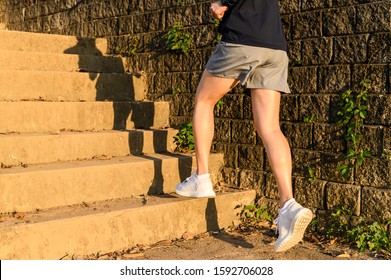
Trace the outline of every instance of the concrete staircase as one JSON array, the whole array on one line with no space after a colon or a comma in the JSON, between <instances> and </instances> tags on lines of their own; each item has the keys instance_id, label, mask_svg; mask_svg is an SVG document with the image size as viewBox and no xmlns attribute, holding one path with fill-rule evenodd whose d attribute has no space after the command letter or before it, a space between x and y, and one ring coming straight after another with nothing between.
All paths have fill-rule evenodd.
<instances>
[{"instance_id":1,"label":"concrete staircase","mask_svg":"<svg viewBox=\"0 0 391 280\"><path fill-rule=\"evenodd\" d=\"M173 137L177 131L169 128L169 104L165 102L153 102L146 100L146 86L144 76L125 73L122 58L106 56L107 41L103 39L93 39L0 30L0 241L0 259L59 259L65 256L80 255L125 249L140 244L151 244L162 240L178 238L185 232L200 233L229 226L237 217L238 205L251 203L256 194L252 191L221 193L215 198L190 199L178 197L174 193L175 184L189 176L194 168L194 156L173 153ZM216 154L211 156L211 168L214 183L218 180L223 161L222 155Z\"/></svg>"}]
</instances>

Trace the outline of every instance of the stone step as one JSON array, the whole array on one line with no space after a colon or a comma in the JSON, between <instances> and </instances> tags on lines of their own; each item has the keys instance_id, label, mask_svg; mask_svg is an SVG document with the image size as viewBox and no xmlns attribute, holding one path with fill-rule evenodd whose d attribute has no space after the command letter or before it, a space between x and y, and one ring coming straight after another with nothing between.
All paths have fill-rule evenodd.
<instances>
[{"instance_id":1,"label":"stone step","mask_svg":"<svg viewBox=\"0 0 391 280\"><path fill-rule=\"evenodd\" d=\"M125 101L144 100L146 96L146 90L145 77L127 74L97 73L79 73L44 71L28 71L0 70L0 101L40 100L49 101L103 101L107 100L114 101Z\"/></svg>"},{"instance_id":2,"label":"stone step","mask_svg":"<svg viewBox=\"0 0 391 280\"><path fill-rule=\"evenodd\" d=\"M98 159L85 161L65 162L34 166L0 169L1 212L31 211L69 205L129 197L134 195L170 193L175 191L175 185L190 176L196 165L194 157L190 155L170 154L147 154L140 156L132 156L107 159ZM212 154L210 160L210 170L214 184L223 165L223 154Z\"/></svg>"},{"instance_id":3,"label":"stone step","mask_svg":"<svg viewBox=\"0 0 391 280\"><path fill-rule=\"evenodd\" d=\"M0 49L3 50L26 51L33 52L60 53L84 55L104 55L107 51L107 40L102 38L80 38L73 36L69 36L48 34L24 32L4 30L0 30Z\"/></svg>"},{"instance_id":4,"label":"stone step","mask_svg":"<svg viewBox=\"0 0 391 280\"><path fill-rule=\"evenodd\" d=\"M22 219L9 219L0 224L0 238L2 242L0 249L0 259L58 259L76 254L85 255L100 252L108 252L127 249L140 244L153 244L163 240L170 240L179 238L186 232L197 234L228 227L236 220L241 209L236 206L251 204L255 197L255 191L242 191L244 192L225 193L212 198L201 198L197 199L181 198L172 195L168 195L159 197L133 198L79 207L53 210L48 212L28 213Z\"/></svg>"},{"instance_id":5,"label":"stone step","mask_svg":"<svg viewBox=\"0 0 391 280\"><path fill-rule=\"evenodd\" d=\"M85 72L110 73L124 73L125 71L123 58L116 56L107 56L85 55L51 53L37 52L1 50L0 55L0 70L18 70L41 71Z\"/></svg>"},{"instance_id":6,"label":"stone step","mask_svg":"<svg viewBox=\"0 0 391 280\"><path fill-rule=\"evenodd\" d=\"M0 102L0 133L38 133L68 131L96 131L117 129L115 130L138 128L165 128L169 126L169 102L43 102L39 101L33 102L28 101L26 102Z\"/></svg>"},{"instance_id":7,"label":"stone step","mask_svg":"<svg viewBox=\"0 0 391 280\"><path fill-rule=\"evenodd\" d=\"M169 129L165 130L139 130L117 131L89 132L61 132L54 134L20 134L0 135L0 162L3 167L48 163L60 161L66 161L83 160L104 157L116 157L120 156L148 154L152 153L173 152L175 148L173 137L179 132L174 129Z\"/></svg>"}]
</instances>

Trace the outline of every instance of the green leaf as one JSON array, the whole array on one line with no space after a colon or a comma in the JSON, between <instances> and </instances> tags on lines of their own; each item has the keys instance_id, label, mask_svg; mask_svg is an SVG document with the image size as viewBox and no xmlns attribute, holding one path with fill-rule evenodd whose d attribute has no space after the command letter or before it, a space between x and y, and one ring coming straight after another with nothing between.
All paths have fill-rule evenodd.
<instances>
[{"instance_id":1,"label":"green leaf","mask_svg":"<svg viewBox=\"0 0 391 280\"><path fill-rule=\"evenodd\" d=\"M372 155L372 153L368 151L364 150L363 152L363 156L367 158L371 157Z\"/></svg>"},{"instance_id":2,"label":"green leaf","mask_svg":"<svg viewBox=\"0 0 391 280\"><path fill-rule=\"evenodd\" d=\"M361 165L362 165L364 158L361 156L357 157L357 158L355 163L360 166Z\"/></svg>"},{"instance_id":3,"label":"green leaf","mask_svg":"<svg viewBox=\"0 0 391 280\"><path fill-rule=\"evenodd\" d=\"M350 148L348 151L347 156L346 154L346 159L353 158L356 154L356 152L352 149Z\"/></svg>"}]
</instances>

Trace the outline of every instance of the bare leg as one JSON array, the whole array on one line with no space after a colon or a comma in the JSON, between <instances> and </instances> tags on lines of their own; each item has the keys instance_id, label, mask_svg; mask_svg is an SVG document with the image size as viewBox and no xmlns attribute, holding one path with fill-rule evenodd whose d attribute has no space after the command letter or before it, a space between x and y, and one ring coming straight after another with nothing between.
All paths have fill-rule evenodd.
<instances>
[{"instance_id":1,"label":"bare leg","mask_svg":"<svg viewBox=\"0 0 391 280\"><path fill-rule=\"evenodd\" d=\"M215 104L228 92L237 84L237 80L233 79L223 78L218 77L211 74L205 70L198 86L195 101L195 108L193 118L193 128L195 144L195 148L197 161L197 171L198 175L209 173L209 155L214 133L214 117L213 112Z\"/></svg>"},{"instance_id":2,"label":"bare leg","mask_svg":"<svg viewBox=\"0 0 391 280\"><path fill-rule=\"evenodd\" d=\"M262 140L265 147L272 170L276 180L280 195L280 206L282 207L284 203L293 197L292 190L291 176L292 174L292 164L290 148L288 143L285 137L280 130L279 117L280 100L281 94L277 91L261 89L252 89L251 91L253 112L254 116L254 124L258 133Z\"/></svg>"}]
</instances>

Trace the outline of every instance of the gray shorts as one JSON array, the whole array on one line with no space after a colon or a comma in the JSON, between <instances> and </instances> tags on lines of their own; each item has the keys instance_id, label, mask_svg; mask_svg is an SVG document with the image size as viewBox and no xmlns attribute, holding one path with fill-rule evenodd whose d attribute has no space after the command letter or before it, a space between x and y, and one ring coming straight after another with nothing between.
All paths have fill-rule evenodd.
<instances>
[{"instance_id":1,"label":"gray shorts","mask_svg":"<svg viewBox=\"0 0 391 280\"><path fill-rule=\"evenodd\" d=\"M219 77L228 78L239 79L241 84L250 89L259 88L274 90L285 93L291 93L287 81L289 60L286 52L281 50L277 50L266 48L235 44L223 42L219 42L215 49L206 66L206 70L210 73Z\"/></svg>"}]
</instances>

